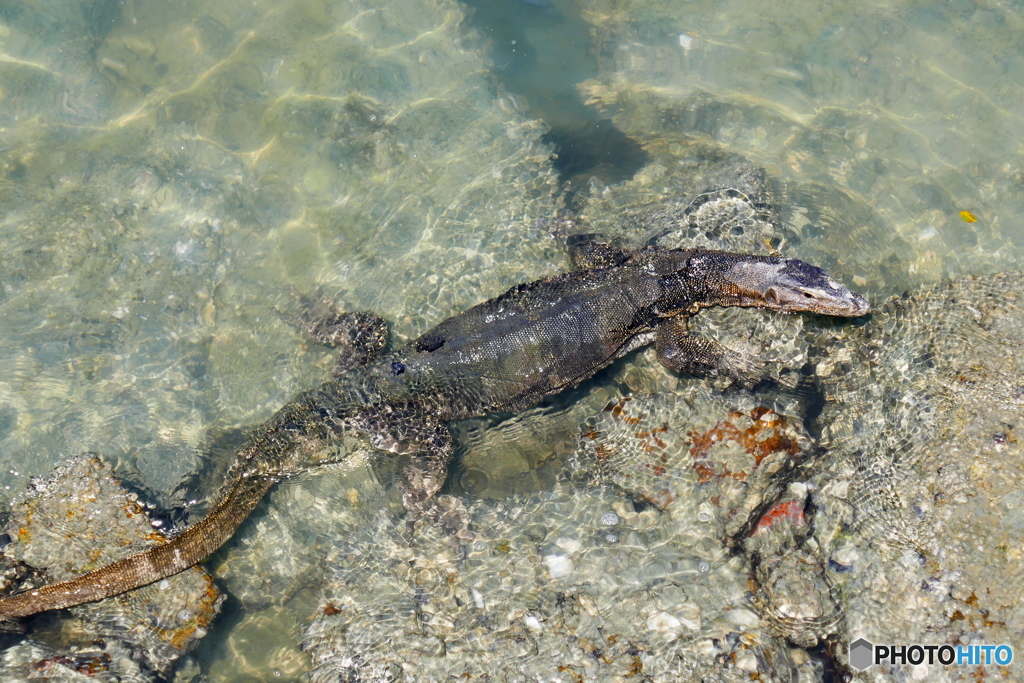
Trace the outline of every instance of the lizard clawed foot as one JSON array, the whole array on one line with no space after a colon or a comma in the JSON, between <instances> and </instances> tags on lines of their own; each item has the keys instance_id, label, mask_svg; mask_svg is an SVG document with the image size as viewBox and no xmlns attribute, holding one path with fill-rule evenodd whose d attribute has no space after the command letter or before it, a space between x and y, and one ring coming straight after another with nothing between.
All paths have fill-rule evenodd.
<instances>
[{"instance_id":1,"label":"lizard clawed foot","mask_svg":"<svg viewBox=\"0 0 1024 683\"><path fill-rule=\"evenodd\" d=\"M763 361L753 354L732 349L712 340L688 334L685 325L674 320L666 320L656 329L656 355L662 365L677 372L683 372L704 377L721 376L732 378L742 385L748 387L756 385L762 377L765 365Z\"/></svg>"},{"instance_id":2,"label":"lizard clawed foot","mask_svg":"<svg viewBox=\"0 0 1024 683\"><path fill-rule=\"evenodd\" d=\"M353 368L368 364L380 356L388 340L387 323L377 315L364 311L341 312L322 299L313 302L307 297L295 294L304 310L297 316L288 315L275 308L275 313L283 320L293 326L304 336L313 341L339 350L340 354L332 371L333 376L339 376Z\"/></svg>"},{"instance_id":3,"label":"lizard clawed foot","mask_svg":"<svg viewBox=\"0 0 1024 683\"><path fill-rule=\"evenodd\" d=\"M744 387L750 388L756 385L763 379L766 363L762 360L751 354L738 351L722 346L723 351L718 360L718 366L708 374L714 375L719 374L731 378Z\"/></svg>"},{"instance_id":4,"label":"lizard clawed foot","mask_svg":"<svg viewBox=\"0 0 1024 683\"><path fill-rule=\"evenodd\" d=\"M402 500L411 520L415 522L423 513L425 508L443 485L447 475L447 467L452 455L451 437L444 425L436 425L438 431L435 438L426 440L424 448L409 455L399 472L399 486L402 492Z\"/></svg>"},{"instance_id":5,"label":"lizard clawed foot","mask_svg":"<svg viewBox=\"0 0 1024 683\"><path fill-rule=\"evenodd\" d=\"M606 241L600 234L574 234L566 237L566 247L571 261L577 269L587 269L607 267L618 265L626 261L629 257L629 252Z\"/></svg>"}]
</instances>

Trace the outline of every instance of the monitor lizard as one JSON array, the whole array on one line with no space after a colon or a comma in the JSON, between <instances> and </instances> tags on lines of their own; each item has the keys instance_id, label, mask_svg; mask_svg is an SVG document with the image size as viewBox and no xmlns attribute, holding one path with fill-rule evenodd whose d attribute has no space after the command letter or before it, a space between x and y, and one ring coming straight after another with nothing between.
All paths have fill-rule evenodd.
<instances>
[{"instance_id":1,"label":"monitor lizard","mask_svg":"<svg viewBox=\"0 0 1024 683\"><path fill-rule=\"evenodd\" d=\"M360 312L341 315L337 321L350 362L319 387L300 394L257 428L238 451L208 515L163 543L76 578L0 598L0 618L16 618L114 596L176 574L205 559L227 541L275 483L317 465L329 446L335 460L346 457L344 445L355 439L406 459L398 474L403 504L413 519L443 484L454 446L447 422L499 413L517 413L566 388L576 386L627 353L654 341L659 362L669 369L700 374L715 371L741 377L751 369L747 359L712 340L688 334L686 321L702 309L715 306L755 307L785 313L803 312L856 318L869 312L868 302L817 267L795 259L694 249L669 249L652 246L630 253L585 236L570 239L570 251L578 270L519 285L447 319L398 350L385 354L386 323L374 315Z\"/></svg>"}]
</instances>

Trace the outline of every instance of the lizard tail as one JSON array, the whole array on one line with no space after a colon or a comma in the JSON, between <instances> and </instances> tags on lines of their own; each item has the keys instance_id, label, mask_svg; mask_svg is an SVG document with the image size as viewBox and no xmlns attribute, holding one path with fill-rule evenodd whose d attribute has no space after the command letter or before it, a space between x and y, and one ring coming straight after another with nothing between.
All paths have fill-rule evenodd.
<instances>
[{"instance_id":1,"label":"lizard tail","mask_svg":"<svg viewBox=\"0 0 1024 683\"><path fill-rule=\"evenodd\" d=\"M69 580L47 585L0 599L0 618L12 618L23 617L48 610L61 609L99 600L144 586L181 572L193 566L221 547L249 515L277 479L267 476L241 478L216 504L204 518L165 543L127 557L101 568Z\"/></svg>"}]
</instances>

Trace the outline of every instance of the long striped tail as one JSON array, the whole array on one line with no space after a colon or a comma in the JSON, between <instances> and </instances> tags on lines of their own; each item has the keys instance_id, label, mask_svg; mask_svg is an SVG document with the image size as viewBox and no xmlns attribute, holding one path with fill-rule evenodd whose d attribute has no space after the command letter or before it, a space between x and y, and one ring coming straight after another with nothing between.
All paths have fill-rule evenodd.
<instances>
[{"instance_id":1,"label":"long striped tail","mask_svg":"<svg viewBox=\"0 0 1024 683\"><path fill-rule=\"evenodd\" d=\"M111 597L150 584L188 569L203 560L229 540L277 479L265 475L241 479L223 495L204 518L164 543L72 579L44 586L0 599L0 618L18 618L49 610L66 608Z\"/></svg>"}]
</instances>

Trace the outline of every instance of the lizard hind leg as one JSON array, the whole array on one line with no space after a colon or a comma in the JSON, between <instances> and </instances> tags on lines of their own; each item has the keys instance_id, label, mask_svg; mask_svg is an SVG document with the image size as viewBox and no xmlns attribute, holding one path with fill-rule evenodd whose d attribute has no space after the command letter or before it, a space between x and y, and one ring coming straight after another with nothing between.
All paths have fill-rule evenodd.
<instances>
[{"instance_id":1,"label":"lizard hind leg","mask_svg":"<svg viewBox=\"0 0 1024 683\"><path fill-rule=\"evenodd\" d=\"M656 329L655 336L656 354L659 361L663 366L674 371L687 373L699 376L709 376L722 375L733 378L746 386L752 386L760 380L764 364L754 356L731 349L713 340L688 334L685 320L673 319L662 320Z\"/></svg>"},{"instance_id":2,"label":"lizard hind leg","mask_svg":"<svg viewBox=\"0 0 1024 683\"><path fill-rule=\"evenodd\" d=\"M444 484L453 452L452 438L447 427L442 423L430 420L422 425L424 438L418 450L408 455L399 472L399 486L401 490L403 504L409 515L410 522L414 522L422 513L427 504Z\"/></svg>"},{"instance_id":3,"label":"lizard hind leg","mask_svg":"<svg viewBox=\"0 0 1024 683\"><path fill-rule=\"evenodd\" d=\"M445 423L431 416L399 406L378 405L364 408L350 418L352 426L368 435L373 448L403 456L398 472L398 486L401 492L403 504L412 523L419 518L430 500L443 486L454 450L451 433Z\"/></svg>"}]
</instances>

